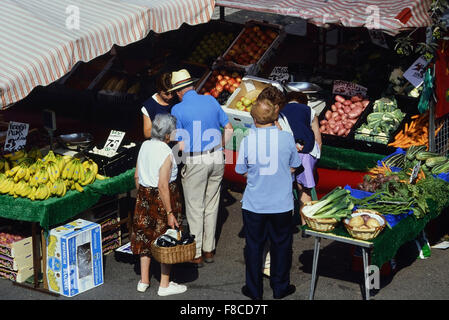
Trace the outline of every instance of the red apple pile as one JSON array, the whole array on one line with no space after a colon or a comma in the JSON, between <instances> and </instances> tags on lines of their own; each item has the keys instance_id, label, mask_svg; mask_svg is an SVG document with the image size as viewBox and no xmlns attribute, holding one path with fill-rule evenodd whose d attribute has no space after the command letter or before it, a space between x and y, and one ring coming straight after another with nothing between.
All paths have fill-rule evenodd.
<instances>
[{"instance_id":1,"label":"red apple pile","mask_svg":"<svg viewBox=\"0 0 449 320\"><path fill-rule=\"evenodd\" d=\"M227 99L239 86L242 80L241 75L237 72L230 72L226 70L214 70L211 75L206 81L204 85L200 90L200 94L211 95L216 98L220 104L225 104Z\"/></svg>"},{"instance_id":2,"label":"red apple pile","mask_svg":"<svg viewBox=\"0 0 449 320\"><path fill-rule=\"evenodd\" d=\"M278 33L268 28L262 28L259 26L254 26L250 27L246 27L245 29L227 53L224 58L227 61L231 61L241 65L247 65L256 63L262 56L269 47L270 45L278 35Z\"/></svg>"}]
</instances>

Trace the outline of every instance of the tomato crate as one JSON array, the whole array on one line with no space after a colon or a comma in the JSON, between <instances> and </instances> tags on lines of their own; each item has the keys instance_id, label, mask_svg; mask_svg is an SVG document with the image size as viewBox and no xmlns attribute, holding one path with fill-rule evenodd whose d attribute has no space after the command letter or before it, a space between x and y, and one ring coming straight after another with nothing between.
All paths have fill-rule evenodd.
<instances>
[{"instance_id":1,"label":"tomato crate","mask_svg":"<svg viewBox=\"0 0 449 320\"><path fill-rule=\"evenodd\" d=\"M281 25L253 20L246 22L243 29L237 37L225 52L225 53L216 60L215 64L239 68L247 75L257 75L264 64L274 55L274 51L282 42L286 36L285 28Z\"/></svg>"}]
</instances>

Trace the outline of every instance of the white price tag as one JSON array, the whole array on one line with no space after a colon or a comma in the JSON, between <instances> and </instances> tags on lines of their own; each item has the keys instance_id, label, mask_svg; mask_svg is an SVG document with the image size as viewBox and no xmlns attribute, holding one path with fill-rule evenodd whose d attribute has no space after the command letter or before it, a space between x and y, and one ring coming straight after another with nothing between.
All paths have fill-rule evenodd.
<instances>
[{"instance_id":1,"label":"white price tag","mask_svg":"<svg viewBox=\"0 0 449 320\"><path fill-rule=\"evenodd\" d=\"M254 83L253 85L253 81L249 80L245 80L247 81L244 81L245 88L247 92L250 92L256 89Z\"/></svg>"},{"instance_id":2,"label":"white price tag","mask_svg":"<svg viewBox=\"0 0 449 320\"><path fill-rule=\"evenodd\" d=\"M26 140L29 128L29 124L25 123L15 122L11 121L9 124L6 138L4 148L5 152L12 152L17 151L24 148L26 144Z\"/></svg>"},{"instance_id":3,"label":"white price tag","mask_svg":"<svg viewBox=\"0 0 449 320\"><path fill-rule=\"evenodd\" d=\"M419 87L423 83L425 74L426 68L429 63L429 61L427 60L422 56L419 58L404 72L403 77L409 81L415 88Z\"/></svg>"},{"instance_id":4,"label":"white price tag","mask_svg":"<svg viewBox=\"0 0 449 320\"><path fill-rule=\"evenodd\" d=\"M420 169L421 163L421 161L415 165L413 169L412 173L410 177L409 183L412 184L416 179L418 175Z\"/></svg>"},{"instance_id":5,"label":"white price tag","mask_svg":"<svg viewBox=\"0 0 449 320\"><path fill-rule=\"evenodd\" d=\"M343 95L349 97L360 95L366 98L368 89L367 88L362 86L355 83L339 80L335 80L333 86L333 94Z\"/></svg>"},{"instance_id":6,"label":"white price tag","mask_svg":"<svg viewBox=\"0 0 449 320\"><path fill-rule=\"evenodd\" d=\"M118 149L124 137L125 133L120 131L115 130L111 130L110 134L105 144L104 148L103 148L105 152L109 153L110 152L116 152Z\"/></svg>"}]
</instances>

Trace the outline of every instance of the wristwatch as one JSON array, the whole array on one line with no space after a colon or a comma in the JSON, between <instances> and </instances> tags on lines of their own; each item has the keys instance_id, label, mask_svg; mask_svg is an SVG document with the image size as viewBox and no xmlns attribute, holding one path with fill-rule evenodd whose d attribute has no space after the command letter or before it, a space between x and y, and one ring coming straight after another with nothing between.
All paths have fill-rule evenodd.
<instances>
[{"instance_id":1,"label":"wristwatch","mask_svg":"<svg viewBox=\"0 0 449 320\"><path fill-rule=\"evenodd\" d=\"M171 214L173 214L173 212L171 211L167 211L166 214L167 216Z\"/></svg>"}]
</instances>

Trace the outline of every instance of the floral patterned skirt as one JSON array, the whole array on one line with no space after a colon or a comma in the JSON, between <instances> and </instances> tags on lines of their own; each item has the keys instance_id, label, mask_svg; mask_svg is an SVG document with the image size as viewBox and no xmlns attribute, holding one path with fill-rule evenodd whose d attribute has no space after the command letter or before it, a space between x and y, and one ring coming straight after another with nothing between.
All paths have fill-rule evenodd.
<instances>
[{"instance_id":1,"label":"floral patterned skirt","mask_svg":"<svg viewBox=\"0 0 449 320\"><path fill-rule=\"evenodd\" d=\"M169 227L167 223L167 215L160 197L158 188L147 187L139 186L137 193L136 203L133 220L133 225L130 239L132 254L147 256L151 256L151 245L160 235L164 234ZM176 181L169 184L170 198L173 213L177 220L180 226L182 222L182 209L181 198Z\"/></svg>"}]
</instances>

